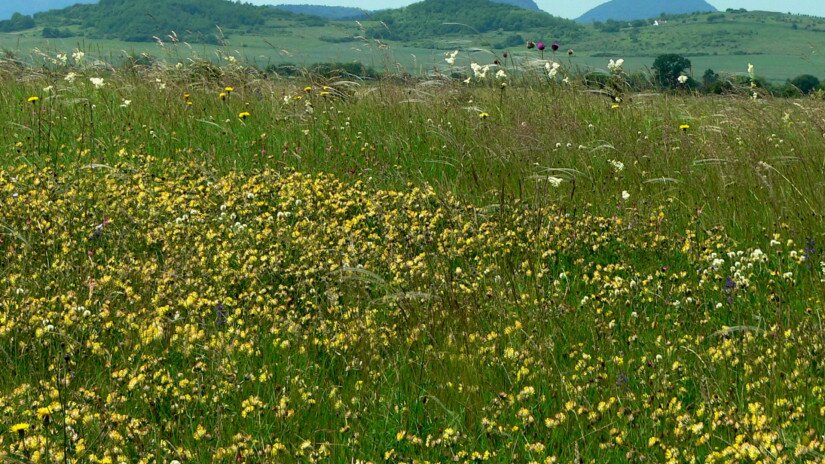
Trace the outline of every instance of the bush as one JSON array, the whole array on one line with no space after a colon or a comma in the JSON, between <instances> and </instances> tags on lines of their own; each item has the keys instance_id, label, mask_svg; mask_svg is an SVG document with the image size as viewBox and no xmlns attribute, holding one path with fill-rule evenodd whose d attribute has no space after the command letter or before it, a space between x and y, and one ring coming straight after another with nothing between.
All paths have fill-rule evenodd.
<instances>
[{"instance_id":1,"label":"bush","mask_svg":"<svg viewBox=\"0 0 825 464\"><path fill-rule=\"evenodd\" d=\"M820 86L821 82L817 77L809 74L804 74L799 76L798 76L791 80L790 84L797 88L802 94L808 94Z\"/></svg>"},{"instance_id":2,"label":"bush","mask_svg":"<svg viewBox=\"0 0 825 464\"><path fill-rule=\"evenodd\" d=\"M678 83L679 76L687 69L691 67L691 61L679 54L664 54L658 56L653 63L654 76L658 85L665 88L674 88Z\"/></svg>"}]
</instances>

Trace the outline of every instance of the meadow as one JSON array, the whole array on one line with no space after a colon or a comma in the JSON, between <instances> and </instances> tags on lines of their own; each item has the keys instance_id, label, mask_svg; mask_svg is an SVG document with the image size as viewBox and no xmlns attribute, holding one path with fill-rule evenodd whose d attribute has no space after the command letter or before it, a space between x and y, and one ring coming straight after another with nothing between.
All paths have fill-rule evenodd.
<instances>
[{"instance_id":1,"label":"meadow","mask_svg":"<svg viewBox=\"0 0 825 464\"><path fill-rule=\"evenodd\" d=\"M0 462L16 463L517 462L521 463L686 462L731 463L825 462L825 334L823 330L825 171L825 101L777 99L755 88L716 98L683 92L629 93L622 65L609 67L613 100L583 83L570 67L548 70L522 63L475 71L467 83L440 75L414 79L391 75L371 83L349 77L274 79L232 57L221 66L203 61L115 68L78 55L67 66L29 67L9 59L0 63L0 272Z\"/></svg>"}]
</instances>

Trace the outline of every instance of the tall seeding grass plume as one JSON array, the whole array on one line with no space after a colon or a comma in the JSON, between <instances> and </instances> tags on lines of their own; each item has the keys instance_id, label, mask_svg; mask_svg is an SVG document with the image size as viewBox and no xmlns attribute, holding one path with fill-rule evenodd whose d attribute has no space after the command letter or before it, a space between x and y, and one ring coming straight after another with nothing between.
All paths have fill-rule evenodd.
<instances>
[{"instance_id":1,"label":"tall seeding grass plume","mask_svg":"<svg viewBox=\"0 0 825 464\"><path fill-rule=\"evenodd\" d=\"M581 72L560 44L530 43L530 53L481 58L480 51L450 51L433 73L418 77L395 73L367 79L343 71L272 73L248 66L229 51L216 60L168 60L109 64L84 51L38 54L33 64L8 55L0 63L0 462L5 463L807 463L825 463L825 234L825 100L816 96L777 99L759 83L758 71L743 60L741 76L725 77L722 95L699 94L679 64L673 76L659 70L650 81L669 79L664 90L639 90L616 57L599 72Z\"/></svg>"}]
</instances>

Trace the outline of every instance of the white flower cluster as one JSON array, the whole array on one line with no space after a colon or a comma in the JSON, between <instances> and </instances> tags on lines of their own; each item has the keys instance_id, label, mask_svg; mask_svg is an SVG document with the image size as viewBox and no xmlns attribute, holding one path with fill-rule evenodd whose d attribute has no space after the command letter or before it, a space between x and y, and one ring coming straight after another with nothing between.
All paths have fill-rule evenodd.
<instances>
[{"instance_id":1,"label":"white flower cluster","mask_svg":"<svg viewBox=\"0 0 825 464\"><path fill-rule=\"evenodd\" d=\"M561 66L559 63L555 62L548 62L544 64L550 78L555 78Z\"/></svg>"},{"instance_id":2,"label":"white flower cluster","mask_svg":"<svg viewBox=\"0 0 825 464\"><path fill-rule=\"evenodd\" d=\"M445 60L448 64L452 66L455 65L457 55L459 54L459 50L455 50L455 51L448 53L445 54Z\"/></svg>"},{"instance_id":3,"label":"white flower cluster","mask_svg":"<svg viewBox=\"0 0 825 464\"><path fill-rule=\"evenodd\" d=\"M471 67L474 73L475 79L485 79L489 70L491 66L487 65L482 66L476 63L471 63Z\"/></svg>"},{"instance_id":4,"label":"white flower cluster","mask_svg":"<svg viewBox=\"0 0 825 464\"><path fill-rule=\"evenodd\" d=\"M609 162L613 168L616 173L622 172L625 168L625 166L623 162L616 160L612 160L612 158Z\"/></svg>"},{"instance_id":5,"label":"white flower cluster","mask_svg":"<svg viewBox=\"0 0 825 464\"><path fill-rule=\"evenodd\" d=\"M619 73L623 71L623 69L624 59L619 59L615 61L611 59L608 64L608 69L613 73Z\"/></svg>"}]
</instances>

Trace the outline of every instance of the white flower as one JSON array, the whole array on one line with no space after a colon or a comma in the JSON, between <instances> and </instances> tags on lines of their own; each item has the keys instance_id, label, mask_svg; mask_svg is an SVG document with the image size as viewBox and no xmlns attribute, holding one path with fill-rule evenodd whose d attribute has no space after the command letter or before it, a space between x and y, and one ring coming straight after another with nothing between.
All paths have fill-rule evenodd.
<instances>
[{"instance_id":1,"label":"white flower","mask_svg":"<svg viewBox=\"0 0 825 464\"><path fill-rule=\"evenodd\" d=\"M227 57L227 61L232 64L234 64L237 62L237 58L235 56L231 55L230 55L228 56Z\"/></svg>"},{"instance_id":2,"label":"white flower","mask_svg":"<svg viewBox=\"0 0 825 464\"><path fill-rule=\"evenodd\" d=\"M551 176L547 178L548 183L549 183L552 187L557 188L560 186L563 181L563 179L558 177L552 176Z\"/></svg>"},{"instance_id":3,"label":"white flower","mask_svg":"<svg viewBox=\"0 0 825 464\"><path fill-rule=\"evenodd\" d=\"M766 261L767 259L766 255L765 254L762 250L757 248L757 249L753 250L750 257L752 261Z\"/></svg>"},{"instance_id":4,"label":"white flower","mask_svg":"<svg viewBox=\"0 0 825 464\"><path fill-rule=\"evenodd\" d=\"M75 80L77 76L77 74L73 72L69 72L65 77L64 80L70 83L73 83Z\"/></svg>"},{"instance_id":5,"label":"white flower","mask_svg":"<svg viewBox=\"0 0 825 464\"><path fill-rule=\"evenodd\" d=\"M680 75L677 80L678 80L679 83L683 85L688 82L688 76L684 75Z\"/></svg>"},{"instance_id":6,"label":"white flower","mask_svg":"<svg viewBox=\"0 0 825 464\"><path fill-rule=\"evenodd\" d=\"M66 65L68 61L68 59L67 55L62 53L58 53L56 56L56 61L60 62L61 64Z\"/></svg>"},{"instance_id":7,"label":"white flower","mask_svg":"<svg viewBox=\"0 0 825 464\"><path fill-rule=\"evenodd\" d=\"M93 84L96 89L100 89L101 88L105 85L104 78L93 77L88 79Z\"/></svg>"},{"instance_id":8,"label":"white flower","mask_svg":"<svg viewBox=\"0 0 825 464\"><path fill-rule=\"evenodd\" d=\"M611 59L608 64L608 69L612 72L617 73L622 71L622 67L624 63L624 59L619 59L615 61Z\"/></svg>"},{"instance_id":9,"label":"white flower","mask_svg":"<svg viewBox=\"0 0 825 464\"><path fill-rule=\"evenodd\" d=\"M625 165L621 161L615 160L609 160L609 162L612 166L613 168L616 172L620 172L624 170L625 169Z\"/></svg>"},{"instance_id":10,"label":"white flower","mask_svg":"<svg viewBox=\"0 0 825 464\"><path fill-rule=\"evenodd\" d=\"M623 191L621 195L623 200L625 201L629 200L630 196L629 192L625 191Z\"/></svg>"},{"instance_id":11,"label":"white flower","mask_svg":"<svg viewBox=\"0 0 825 464\"><path fill-rule=\"evenodd\" d=\"M471 63L471 67L473 71L476 78L479 79L485 79L486 75L490 68L490 65L482 66L476 63Z\"/></svg>"},{"instance_id":12,"label":"white flower","mask_svg":"<svg viewBox=\"0 0 825 464\"><path fill-rule=\"evenodd\" d=\"M85 56L84 52L80 50L76 50L72 55L72 57L76 63L78 63L82 62Z\"/></svg>"},{"instance_id":13,"label":"white flower","mask_svg":"<svg viewBox=\"0 0 825 464\"><path fill-rule=\"evenodd\" d=\"M496 74L495 77L498 79L506 79L507 77L506 73L503 69L499 69Z\"/></svg>"},{"instance_id":14,"label":"white flower","mask_svg":"<svg viewBox=\"0 0 825 464\"><path fill-rule=\"evenodd\" d=\"M469 77L463 81L466 84L470 84L472 78L470 77Z\"/></svg>"},{"instance_id":15,"label":"white flower","mask_svg":"<svg viewBox=\"0 0 825 464\"><path fill-rule=\"evenodd\" d=\"M43 88L43 92L46 93L51 93L53 89L53 87L52 85L46 86L48 87Z\"/></svg>"},{"instance_id":16,"label":"white flower","mask_svg":"<svg viewBox=\"0 0 825 464\"><path fill-rule=\"evenodd\" d=\"M120 106L122 108L126 108L130 106L131 102L131 100L127 100L125 98Z\"/></svg>"},{"instance_id":17,"label":"white flower","mask_svg":"<svg viewBox=\"0 0 825 464\"><path fill-rule=\"evenodd\" d=\"M457 49L456 51L449 53L445 54L445 60L450 66L455 65L457 55L458 55L459 51Z\"/></svg>"},{"instance_id":18,"label":"white flower","mask_svg":"<svg viewBox=\"0 0 825 464\"><path fill-rule=\"evenodd\" d=\"M749 62L747 70L748 74L749 74L753 75L754 71L754 65L750 63Z\"/></svg>"}]
</instances>

